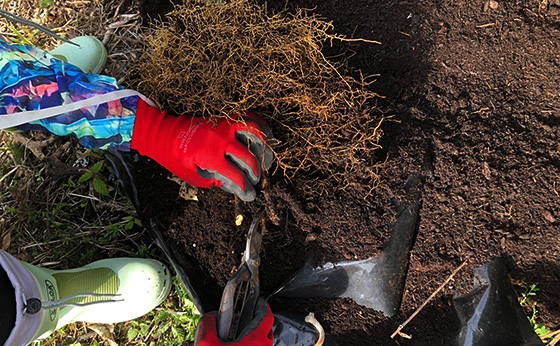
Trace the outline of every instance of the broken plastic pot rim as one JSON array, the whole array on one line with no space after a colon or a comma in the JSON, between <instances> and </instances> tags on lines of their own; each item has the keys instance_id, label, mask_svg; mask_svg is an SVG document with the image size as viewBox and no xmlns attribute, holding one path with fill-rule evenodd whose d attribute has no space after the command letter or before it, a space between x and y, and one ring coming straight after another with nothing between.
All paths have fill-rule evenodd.
<instances>
[{"instance_id":1,"label":"broken plastic pot rim","mask_svg":"<svg viewBox=\"0 0 560 346\"><path fill-rule=\"evenodd\" d=\"M454 345L467 346L540 346L544 344L535 332L523 310L514 291L505 262L502 258L497 258L490 262L475 269L473 289L469 293L454 297L453 304L458 317L462 325L454 339Z\"/></svg>"},{"instance_id":2,"label":"broken plastic pot rim","mask_svg":"<svg viewBox=\"0 0 560 346\"><path fill-rule=\"evenodd\" d=\"M410 250L413 244L418 226L419 213L422 202L418 195L416 200L408 204L401 206L391 234L382 253L379 257L372 257L365 260L351 261L345 261L334 263L328 262L313 267L309 261L289 280L271 295L271 297L312 298L316 297L329 298L343 297L352 299L357 303L366 307L383 312L388 317L394 316L398 311L401 302L408 267Z\"/></svg>"}]
</instances>

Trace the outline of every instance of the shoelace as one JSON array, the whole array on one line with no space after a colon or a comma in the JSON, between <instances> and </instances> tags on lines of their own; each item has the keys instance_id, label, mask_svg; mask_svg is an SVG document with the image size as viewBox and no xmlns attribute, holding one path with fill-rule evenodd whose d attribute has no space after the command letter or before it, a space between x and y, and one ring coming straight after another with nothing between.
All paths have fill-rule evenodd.
<instances>
[{"instance_id":1,"label":"shoelace","mask_svg":"<svg viewBox=\"0 0 560 346\"><path fill-rule=\"evenodd\" d=\"M61 308L67 306L77 306L81 307L99 304L117 302L125 300L123 299L118 299L100 300L87 303L75 303L68 301L75 298L90 297L98 297L113 298L121 295L118 294L108 294L88 293L84 293L74 294L55 301L42 301L37 298L33 298L27 299L23 291L22 294L22 298L25 303L23 314L29 313L30 314L35 314L42 310L49 310Z\"/></svg>"}]
</instances>

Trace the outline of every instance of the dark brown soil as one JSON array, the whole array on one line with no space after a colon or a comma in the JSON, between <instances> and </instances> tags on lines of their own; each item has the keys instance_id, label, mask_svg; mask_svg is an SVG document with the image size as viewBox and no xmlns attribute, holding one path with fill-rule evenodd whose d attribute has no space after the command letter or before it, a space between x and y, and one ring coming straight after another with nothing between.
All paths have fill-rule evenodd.
<instances>
[{"instance_id":1,"label":"dark brown soil","mask_svg":"<svg viewBox=\"0 0 560 346\"><path fill-rule=\"evenodd\" d=\"M312 172L303 172L290 181L277 174L267 177L254 203L239 203L221 190L200 190L199 201L185 201L177 198L178 185L166 179L165 171L155 168L143 174L151 182L144 192L150 215L158 220L168 241L198 259L209 285L220 291L240 261L248 225L252 217L262 205L268 209L262 256L261 277L264 293L270 293L302 266L306 258L333 261L368 258L381 252L395 216L392 198L405 199L403 184L412 173L425 176L421 189L424 202L418 236L413 247L401 311L396 317L386 318L380 313L360 306L348 299L319 299L281 302L304 313L313 311L326 330L343 345L443 345L449 342L459 324L451 305L453 294L466 292L472 285L472 270L498 256L506 258L513 281L519 293L526 286L537 283L540 290L534 299L538 304L539 320L553 330L560 328L560 141L560 4L557 0L543 1L432 1L324 0L291 0L286 3L269 1L269 8L308 8L334 23L336 33L379 41L381 45L357 42L335 45L326 52L339 58L342 51L352 67L368 75L380 75L371 87L386 98L378 104L391 118L383 124L384 135L378 159L381 184L368 194L371 187L357 186L342 191L333 187L328 195L319 196L310 189L309 182L319 178ZM413 339L389 339L392 333L464 260L469 264L402 330ZM240 228L234 225L235 212L241 212L246 220Z\"/></svg>"}]
</instances>

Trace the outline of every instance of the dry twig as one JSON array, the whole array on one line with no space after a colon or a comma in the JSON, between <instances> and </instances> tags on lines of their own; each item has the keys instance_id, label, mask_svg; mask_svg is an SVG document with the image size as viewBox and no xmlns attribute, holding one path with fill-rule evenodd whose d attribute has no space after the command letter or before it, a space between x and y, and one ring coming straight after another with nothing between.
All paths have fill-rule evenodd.
<instances>
[{"instance_id":1,"label":"dry twig","mask_svg":"<svg viewBox=\"0 0 560 346\"><path fill-rule=\"evenodd\" d=\"M555 336L553 340L550 341L549 346L555 346L559 341L560 343L560 330L556 330L558 331L551 332L547 334L542 336L541 339L543 341L553 336Z\"/></svg>"},{"instance_id":2,"label":"dry twig","mask_svg":"<svg viewBox=\"0 0 560 346\"><path fill-rule=\"evenodd\" d=\"M393 339L396 335L400 335L407 338L411 338L409 336L401 332L401 331L427 304L427 303L433 299L438 292L442 290L449 281L468 263L465 260L459 267L455 269L449 277L433 292L409 318L397 328L397 329L391 336Z\"/></svg>"}]
</instances>

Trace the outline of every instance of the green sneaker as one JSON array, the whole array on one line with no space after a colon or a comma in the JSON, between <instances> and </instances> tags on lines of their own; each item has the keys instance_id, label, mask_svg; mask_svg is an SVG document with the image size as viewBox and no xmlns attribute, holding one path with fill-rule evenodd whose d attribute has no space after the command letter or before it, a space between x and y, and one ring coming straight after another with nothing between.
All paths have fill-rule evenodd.
<instances>
[{"instance_id":1,"label":"green sneaker","mask_svg":"<svg viewBox=\"0 0 560 346\"><path fill-rule=\"evenodd\" d=\"M70 40L70 41L79 45L79 47L69 43L64 43L50 51L49 53L56 58L78 67L85 73L98 74L100 73L105 65L107 58L107 52L101 41L95 37L91 36L80 36Z\"/></svg>"},{"instance_id":2,"label":"green sneaker","mask_svg":"<svg viewBox=\"0 0 560 346\"><path fill-rule=\"evenodd\" d=\"M19 261L0 249L0 264L7 274L14 288L16 304L16 317L14 325L5 344L17 346L46 338L54 331L69 323L80 321L95 323L118 323L134 319L146 314L159 305L169 294L171 283L170 273L165 265L155 260L132 258L121 258L101 260L77 269L63 270L52 270L38 267Z\"/></svg>"}]
</instances>

